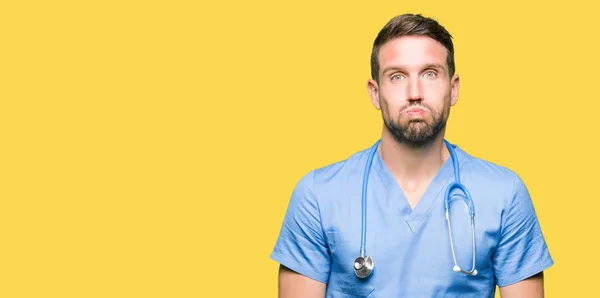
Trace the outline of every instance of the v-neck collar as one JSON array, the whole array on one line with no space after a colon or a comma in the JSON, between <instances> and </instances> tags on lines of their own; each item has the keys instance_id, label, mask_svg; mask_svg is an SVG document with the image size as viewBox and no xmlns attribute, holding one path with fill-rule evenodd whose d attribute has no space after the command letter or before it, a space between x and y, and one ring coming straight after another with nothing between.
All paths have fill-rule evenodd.
<instances>
[{"instance_id":1,"label":"v-neck collar","mask_svg":"<svg viewBox=\"0 0 600 298\"><path fill-rule=\"evenodd\" d=\"M434 205L435 202L442 206L444 202L439 200L444 194L449 183L454 180L454 172L452 158L449 156L432 180L425 191L423 195L419 200L414 209L411 208L407 199L403 191L391 172L384 162L378 150L373 160L373 172L375 172L385 188L384 192L393 205L397 206L398 211L406 220L407 225L413 234L417 232L421 224L422 219L426 216ZM464 159L464 153L457 145L451 144L455 151L458 161L459 169Z\"/></svg>"}]
</instances>

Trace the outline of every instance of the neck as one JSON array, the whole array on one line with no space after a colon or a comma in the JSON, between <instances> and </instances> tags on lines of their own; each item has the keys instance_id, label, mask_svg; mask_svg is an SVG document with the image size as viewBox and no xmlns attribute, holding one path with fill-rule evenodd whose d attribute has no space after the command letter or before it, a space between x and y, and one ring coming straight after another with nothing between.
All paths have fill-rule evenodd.
<instances>
[{"instance_id":1,"label":"neck","mask_svg":"<svg viewBox=\"0 0 600 298\"><path fill-rule=\"evenodd\" d=\"M444 142L444 129L442 129L436 138L426 145L419 147L414 147L398 142L387 129L384 129L381 142L378 150L385 164L397 180L406 182L423 180L424 179L428 180L435 176L444 163L449 158L450 154Z\"/></svg>"}]
</instances>

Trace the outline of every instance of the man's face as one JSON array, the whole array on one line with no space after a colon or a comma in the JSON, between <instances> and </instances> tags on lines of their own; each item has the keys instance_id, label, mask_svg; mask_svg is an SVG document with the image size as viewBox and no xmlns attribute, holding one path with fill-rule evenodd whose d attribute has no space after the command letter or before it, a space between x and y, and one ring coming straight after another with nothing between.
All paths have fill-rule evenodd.
<instances>
[{"instance_id":1,"label":"man's face","mask_svg":"<svg viewBox=\"0 0 600 298\"><path fill-rule=\"evenodd\" d=\"M457 75L450 79L446 60L447 50L442 44L428 37L414 36L406 36L386 42L379 50L379 83L370 79L368 85L372 101L375 107L381 111L385 125L397 141L416 147L426 144L435 138L444 127L448 118L450 107L457 102L459 81Z\"/></svg>"}]
</instances>

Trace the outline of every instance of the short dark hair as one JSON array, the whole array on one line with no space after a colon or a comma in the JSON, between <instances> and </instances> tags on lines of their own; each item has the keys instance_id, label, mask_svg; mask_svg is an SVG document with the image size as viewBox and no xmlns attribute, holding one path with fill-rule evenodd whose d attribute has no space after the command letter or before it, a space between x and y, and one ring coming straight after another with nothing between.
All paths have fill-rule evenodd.
<instances>
[{"instance_id":1,"label":"short dark hair","mask_svg":"<svg viewBox=\"0 0 600 298\"><path fill-rule=\"evenodd\" d=\"M404 36L427 36L441 43L447 50L447 62L450 78L454 75L455 70L454 57L454 48L451 34L435 20L430 18L424 17L420 14L402 14L391 19L381 30L378 34L374 42L371 57L371 75L374 80L379 81L379 61L378 56L381 46L390 40Z\"/></svg>"}]
</instances>

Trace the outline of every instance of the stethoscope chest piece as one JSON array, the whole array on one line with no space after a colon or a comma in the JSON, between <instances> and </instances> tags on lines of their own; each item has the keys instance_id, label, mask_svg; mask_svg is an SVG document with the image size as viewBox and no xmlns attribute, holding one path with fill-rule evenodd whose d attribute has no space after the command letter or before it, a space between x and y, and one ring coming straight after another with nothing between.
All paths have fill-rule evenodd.
<instances>
[{"instance_id":1,"label":"stethoscope chest piece","mask_svg":"<svg viewBox=\"0 0 600 298\"><path fill-rule=\"evenodd\" d=\"M371 257L367 256L362 258L362 256L357 258L354 262L354 266L355 274L360 278L365 278L369 276L373 270L374 266L374 263Z\"/></svg>"}]
</instances>

